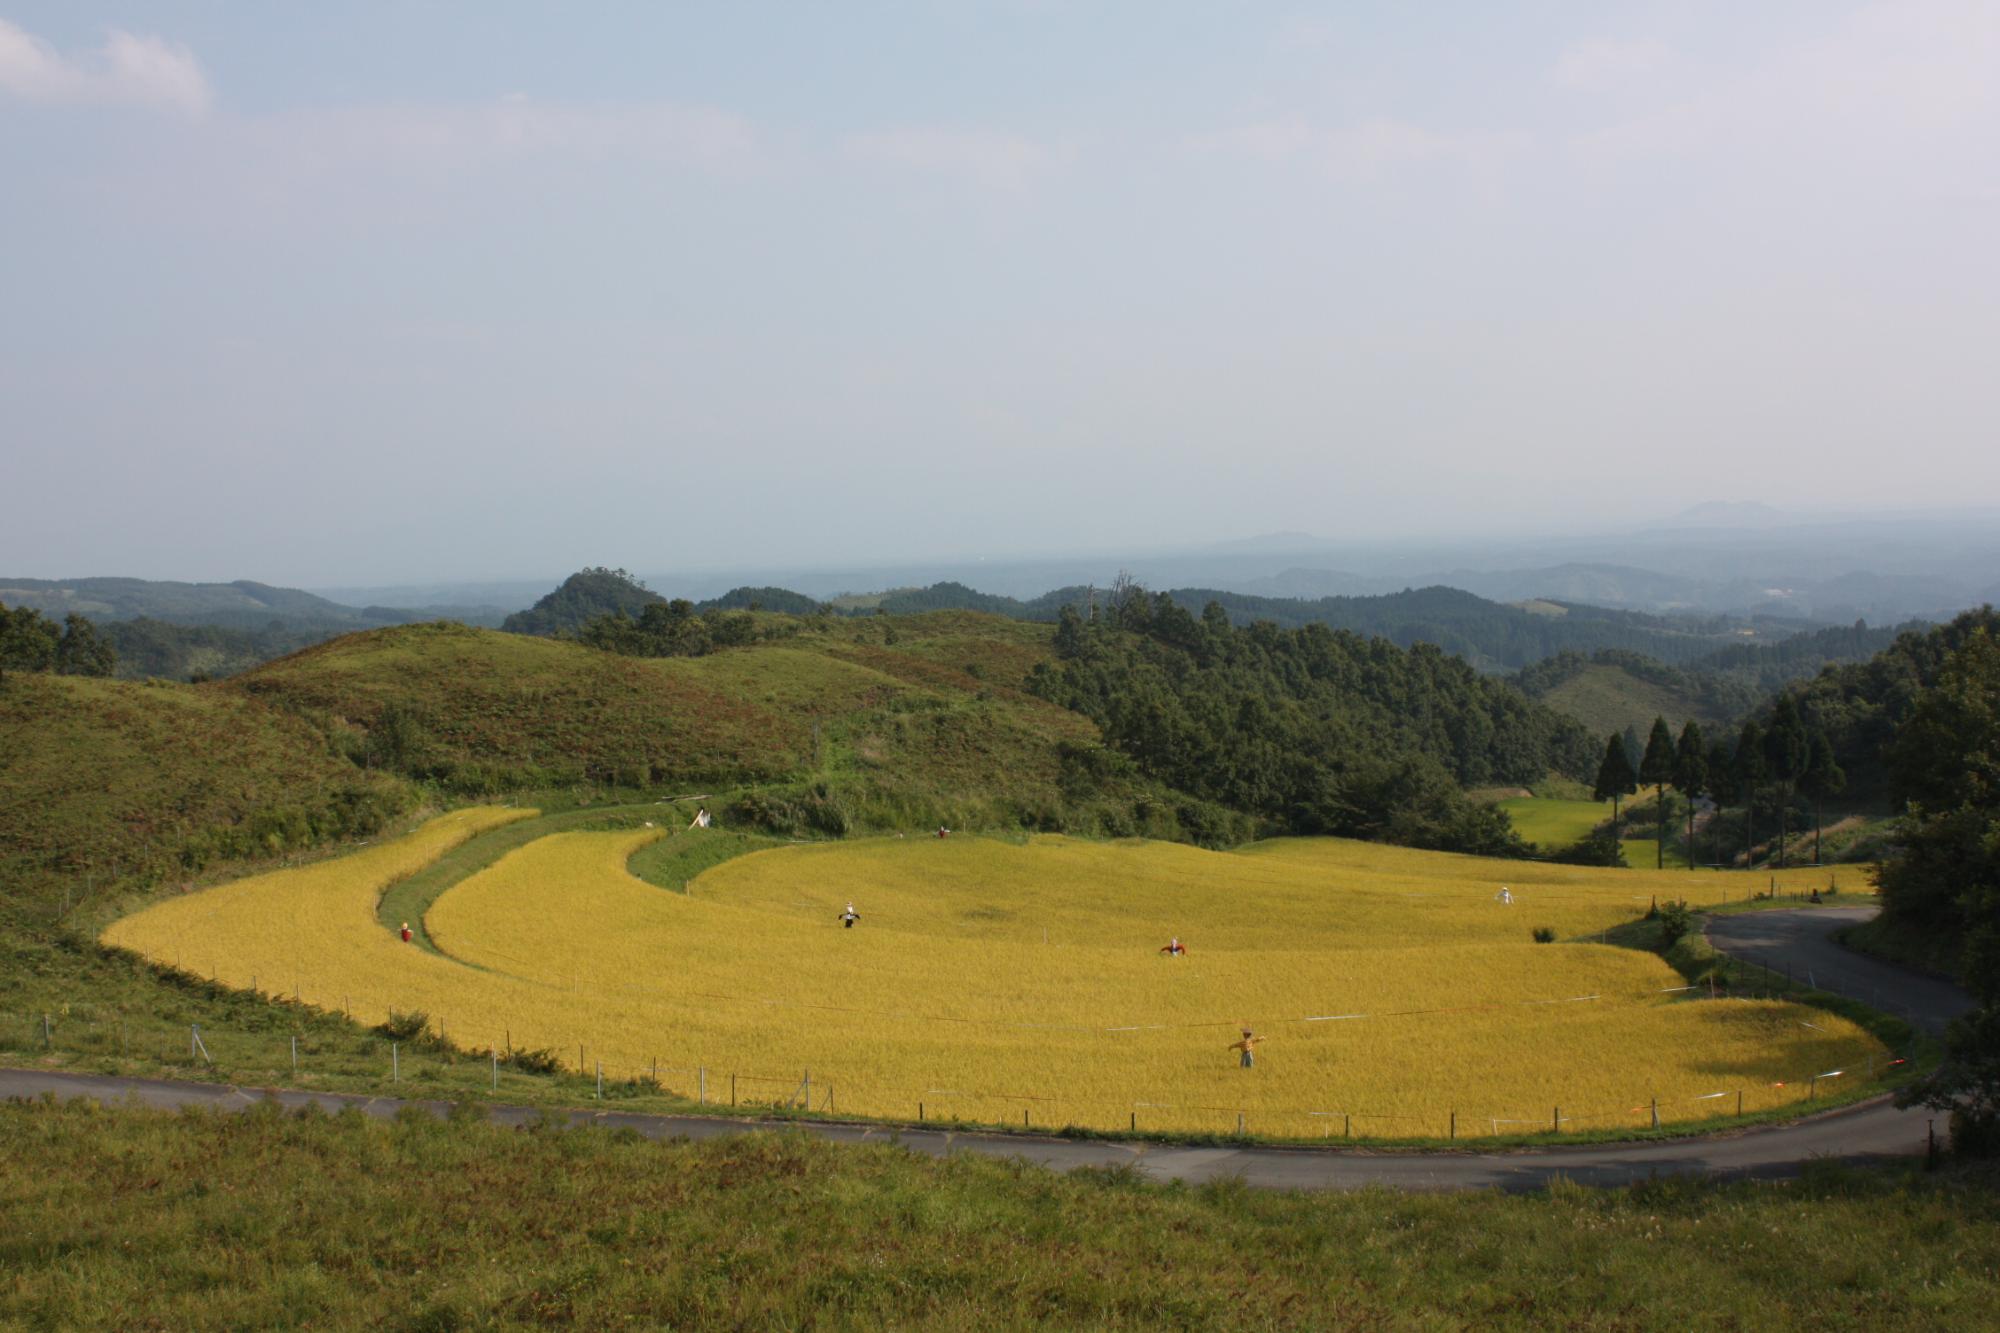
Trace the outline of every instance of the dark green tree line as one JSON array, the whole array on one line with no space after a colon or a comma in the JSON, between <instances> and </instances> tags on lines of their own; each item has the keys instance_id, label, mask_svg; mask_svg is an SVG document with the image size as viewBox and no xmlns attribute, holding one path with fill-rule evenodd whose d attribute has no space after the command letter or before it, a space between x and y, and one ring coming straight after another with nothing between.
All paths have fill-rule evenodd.
<instances>
[{"instance_id":1,"label":"dark green tree line","mask_svg":"<svg viewBox=\"0 0 2000 1333\"><path fill-rule=\"evenodd\" d=\"M1894 734L1887 757L1896 792L1905 804L1899 835L1901 854L1884 865L1879 878L1886 916L1908 927L1963 940L1961 976L1978 1007L1949 1026L1943 1065L1905 1093L1903 1100L1951 1111L1954 1143L1975 1151L2000 1151L2000 646L1985 632L1969 635L1942 663L1935 683L1921 693Z\"/></svg>"},{"instance_id":2,"label":"dark green tree line","mask_svg":"<svg viewBox=\"0 0 2000 1333\"><path fill-rule=\"evenodd\" d=\"M1580 728L1428 644L1409 649L1312 624L1290 631L1264 621L1240 628L1213 602L1197 617L1172 600L1127 583L1111 590L1104 606L1089 618L1072 605L1059 612L1054 642L1058 660L1031 675L1029 689L1097 720L1109 743L1134 759L1144 773L1197 796L1258 815L1290 833L1333 833L1457 850L1501 852L1521 849L1503 814L1468 800L1464 786L1537 782L1553 769L1581 777L1590 761L1590 741Z\"/></svg>"},{"instance_id":3,"label":"dark green tree line","mask_svg":"<svg viewBox=\"0 0 2000 1333\"><path fill-rule=\"evenodd\" d=\"M88 619L73 612L59 625L33 607L8 608L0 604L0 679L10 672L51 672L65 675L112 676L117 664L116 652Z\"/></svg>"}]
</instances>

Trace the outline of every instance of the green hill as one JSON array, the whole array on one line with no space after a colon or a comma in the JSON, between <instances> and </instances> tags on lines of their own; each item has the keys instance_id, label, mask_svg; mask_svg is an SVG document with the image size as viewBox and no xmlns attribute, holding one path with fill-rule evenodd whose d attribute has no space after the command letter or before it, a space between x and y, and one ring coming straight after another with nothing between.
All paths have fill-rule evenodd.
<instances>
[{"instance_id":1,"label":"green hill","mask_svg":"<svg viewBox=\"0 0 2000 1333\"><path fill-rule=\"evenodd\" d=\"M280 659L228 683L230 689L311 722L359 764L387 768L461 796L581 785L681 792L744 786L770 787L753 815L774 827L836 830L855 820L897 828L959 822L1130 833L1132 802L1154 785L1126 777L1080 782L1075 771L1098 742L1089 720L1019 688L1031 668L1049 657L1050 628L962 612L893 620L830 621L817 628L783 616L756 617L762 640L696 657L632 658L561 640L435 624L357 634ZM1152 830L1172 836L1171 819Z\"/></svg>"},{"instance_id":2,"label":"green hill","mask_svg":"<svg viewBox=\"0 0 2000 1333\"><path fill-rule=\"evenodd\" d=\"M292 624L358 626L382 621L364 612L297 589L280 588L245 580L228 583L192 583L123 578L92 578L69 580L16 579L0 580L0 602L34 607L56 619L73 612L98 621L149 618L177 624L201 624L260 629L275 620ZM391 612L391 619L408 618Z\"/></svg>"},{"instance_id":3,"label":"green hill","mask_svg":"<svg viewBox=\"0 0 2000 1333\"><path fill-rule=\"evenodd\" d=\"M407 784L389 775L365 772L331 750L317 727L219 687L126 682L65 676L12 674L0 691L0 884L5 908L47 907L49 886L58 876L73 882L72 905L89 892L138 889L191 874L211 859L282 854L330 839L370 834L417 799Z\"/></svg>"},{"instance_id":4,"label":"green hill","mask_svg":"<svg viewBox=\"0 0 2000 1333\"><path fill-rule=\"evenodd\" d=\"M513 633L543 635L573 633L595 617L620 613L634 617L649 605L662 603L667 600L644 586L622 569L592 567L577 572L526 610L513 613L502 622L502 628Z\"/></svg>"},{"instance_id":5,"label":"green hill","mask_svg":"<svg viewBox=\"0 0 2000 1333\"><path fill-rule=\"evenodd\" d=\"M1556 685L1537 694L1541 702L1583 724L1594 736L1632 728L1645 735L1655 717L1665 717L1676 733L1691 718L1707 729L1728 724L1730 715L1692 692L1640 675L1624 665L1592 662Z\"/></svg>"}]
</instances>

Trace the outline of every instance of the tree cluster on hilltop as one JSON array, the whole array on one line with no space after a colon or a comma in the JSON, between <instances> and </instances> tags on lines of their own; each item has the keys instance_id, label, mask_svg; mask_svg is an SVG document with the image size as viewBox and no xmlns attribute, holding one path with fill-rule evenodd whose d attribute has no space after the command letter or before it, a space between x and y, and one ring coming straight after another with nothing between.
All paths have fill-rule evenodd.
<instances>
[{"instance_id":1,"label":"tree cluster on hilltop","mask_svg":"<svg viewBox=\"0 0 2000 1333\"><path fill-rule=\"evenodd\" d=\"M618 613L630 616L641 614L647 606L665 603L665 598L647 588L627 571L599 566L578 571L528 609L508 616L500 628L513 633L551 635L577 631L595 617Z\"/></svg>"},{"instance_id":2,"label":"tree cluster on hilltop","mask_svg":"<svg viewBox=\"0 0 2000 1333\"><path fill-rule=\"evenodd\" d=\"M32 607L9 608L0 603L0 679L10 672L52 672L65 675L110 676L116 668L117 652L85 617L71 613L59 624Z\"/></svg>"},{"instance_id":3,"label":"tree cluster on hilltop","mask_svg":"<svg viewBox=\"0 0 2000 1333\"><path fill-rule=\"evenodd\" d=\"M1016 619L1053 619L1057 608L1044 605L1045 599L1027 602L1001 595L983 593L961 583L946 581L923 588L894 589L884 594L876 605L885 614L913 614L938 610L970 610L987 612Z\"/></svg>"},{"instance_id":4,"label":"tree cluster on hilltop","mask_svg":"<svg viewBox=\"0 0 2000 1333\"><path fill-rule=\"evenodd\" d=\"M1196 618L1169 596L1128 585L1113 590L1102 610L1087 619L1072 606L1062 610L1054 642L1058 660L1031 673L1029 689L1098 721L1108 743L1132 758L1143 772L1187 792L1259 815L1288 832L1336 834L1453 850L1504 853L1524 850L1504 814L1466 798L1464 785L1538 782L1552 770L1585 778L1597 756L1585 730L1429 644L1410 649L1313 624L1288 631L1266 621L1238 628L1215 602Z\"/></svg>"},{"instance_id":5,"label":"tree cluster on hilltop","mask_svg":"<svg viewBox=\"0 0 2000 1333\"><path fill-rule=\"evenodd\" d=\"M718 597L694 604L695 611L765 611L804 617L826 613L826 605L813 598L784 588L769 586L754 587L744 586L730 590Z\"/></svg>"},{"instance_id":6,"label":"tree cluster on hilltop","mask_svg":"<svg viewBox=\"0 0 2000 1333\"><path fill-rule=\"evenodd\" d=\"M685 598L647 604L635 619L621 610L589 619L574 635L577 641L592 647L629 656L652 657L699 656L719 648L738 646L756 641L759 636L755 619L745 612L699 611Z\"/></svg>"}]
</instances>

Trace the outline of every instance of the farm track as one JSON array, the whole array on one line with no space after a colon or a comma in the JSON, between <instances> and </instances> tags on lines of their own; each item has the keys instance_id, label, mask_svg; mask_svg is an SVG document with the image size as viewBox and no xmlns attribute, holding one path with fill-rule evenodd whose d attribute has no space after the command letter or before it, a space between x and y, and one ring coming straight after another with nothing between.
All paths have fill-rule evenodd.
<instances>
[{"instance_id":1,"label":"farm track","mask_svg":"<svg viewBox=\"0 0 2000 1333\"><path fill-rule=\"evenodd\" d=\"M1024 1160L1054 1169L1129 1168L1152 1180L1194 1183L1235 1177L1257 1188L1316 1190L1376 1187L1412 1191L1475 1189L1533 1190L1559 1178L1590 1185L1614 1187L1677 1174L1727 1178L1785 1178L1817 1159L1868 1161L1923 1153L1931 1112L1898 1110L1884 1097L1784 1125L1710 1137L1630 1144L1597 1144L1503 1152L1381 1152L1264 1147L1185 1146L947 1131L840 1122L749 1123L735 1119L575 1110L564 1113L571 1124L626 1128L652 1139L704 1139L782 1128L845 1144L892 1144L933 1157L964 1151ZM1821 909L1762 913L1711 921L1710 938L1718 947L1756 961L1757 955L1788 956L1813 969L1819 984L1904 1013L1932 1033L1971 1002L1946 984L1839 948L1831 933L1864 917L1868 909ZM366 1096L7 1069L0 1071L0 1097L87 1098L108 1104L131 1102L158 1108L239 1111L268 1100L290 1109L355 1107L372 1116L389 1117L409 1106L442 1117L450 1104ZM516 1126L534 1123L545 1113L533 1107L493 1106L487 1112L497 1124Z\"/></svg>"}]
</instances>

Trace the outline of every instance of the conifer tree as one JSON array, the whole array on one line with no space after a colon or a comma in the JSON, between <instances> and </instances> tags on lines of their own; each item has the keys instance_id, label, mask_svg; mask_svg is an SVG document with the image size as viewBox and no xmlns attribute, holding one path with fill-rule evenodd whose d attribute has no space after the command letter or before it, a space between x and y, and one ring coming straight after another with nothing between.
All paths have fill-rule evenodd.
<instances>
[{"instance_id":1,"label":"conifer tree","mask_svg":"<svg viewBox=\"0 0 2000 1333\"><path fill-rule=\"evenodd\" d=\"M1814 866L1822 865L1821 842L1823 827L1823 802L1827 797L1839 794L1846 787L1846 774L1837 761L1825 730L1815 729L1811 734L1809 757L1806 768L1800 779L1800 789L1814 801L1815 827Z\"/></svg>"},{"instance_id":2,"label":"conifer tree","mask_svg":"<svg viewBox=\"0 0 2000 1333\"><path fill-rule=\"evenodd\" d=\"M1684 725L1676 749L1673 784L1687 803L1687 849L1688 869L1694 869L1696 860L1694 819L1696 801L1706 794L1709 786L1708 755L1703 734L1697 721L1690 719Z\"/></svg>"},{"instance_id":3,"label":"conifer tree","mask_svg":"<svg viewBox=\"0 0 2000 1333\"><path fill-rule=\"evenodd\" d=\"M1754 860L1754 804L1758 790L1767 777L1763 735L1754 722L1746 721L1739 735L1732 765L1734 778L1743 796L1745 808L1745 861L1747 866Z\"/></svg>"},{"instance_id":4,"label":"conifer tree","mask_svg":"<svg viewBox=\"0 0 2000 1333\"><path fill-rule=\"evenodd\" d=\"M1788 813L1796 783L1809 761L1809 739L1792 696L1787 693L1779 696L1773 710L1770 726L1764 735L1764 750L1768 777L1779 788L1779 868L1786 866L1786 841Z\"/></svg>"},{"instance_id":5,"label":"conifer tree","mask_svg":"<svg viewBox=\"0 0 2000 1333\"><path fill-rule=\"evenodd\" d=\"M1620 834L1619 817L1620 801L1637 790L1637 776L1630 761L1624 735L1614 731L1608 738L1604 757L1597 773L1593 799L1600 801L1611 800L1614 806L1614 839Z\"/></svg>"},{"instance_id":6,"label":"conifer tree","mask_svg":"<svg viewBox=\"0 0 2000 1333\"><path fill-rule=\"evenodd\" d=\"M1733 752L1727 739L1719 737L1710 746L1707 759L1707 771L1708 787L1717 807L1716 817L1712 821L1712 861L1719 869L1722 864L1722 843L1724 824L1721 813L1727 794L1733 785Z\"/></svg>"},{"instance_id":7,"label":"conifer tree","mask_svg":"<svg viewBox=\"0 0 2000 1333\"><path fill-rule=\"evenodd\" d=\"M1638 772L1639 782L1655 787L1658 819L1658 837L1656 849L1656 869L1664 869L1664 848L1667 837L1667 804L1665 798L1666 788L1673 778L1677 758L1673 736L1664 717L1656 715Z\"/></svg>"}]
</instances>

